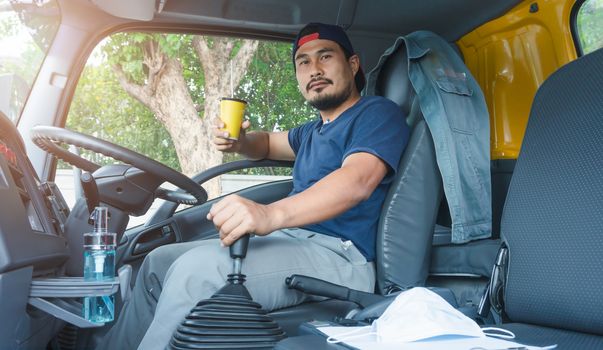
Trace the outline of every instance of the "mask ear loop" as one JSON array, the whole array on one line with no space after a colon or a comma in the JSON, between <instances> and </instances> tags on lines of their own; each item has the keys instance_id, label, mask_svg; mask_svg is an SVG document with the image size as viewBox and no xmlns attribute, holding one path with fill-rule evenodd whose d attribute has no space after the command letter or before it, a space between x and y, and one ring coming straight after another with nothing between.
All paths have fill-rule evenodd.
<instances>
[{"instance_id":1,"label":"mask ear loop","mask_svg":"<svg viewBox=\"0 0 603 350\"><path fill-rule=\"evenodd\" d=\"M505 339L514 339L516 335L512 332L501 328L493 327L484 327L483 329L482 327L482 332L487 336ZM557 348L557 343L552 345L541 347L534 347L534 349L545 350L549 350ZM487 331L492 331L497 332L499 333L487 333ZM532 349L532 347L528 348Z\"/></svg>"},{"instance_id":2,"label":"mask ear loop","mask_svg":"<svg viewBox=\"0 0 603 350\"><path fill-rule=\"evenodd\" d=\"M487 336L499 338L504 339L513 339L515 338L515 334L511 331L500 328L494 327L484 327L483 329L482 327L482 332ZM489 334L488 331L492 331Z\"/></svg>"},{"instance_id":3,"label":"mask ear loop","mask_svg":"<svg viewBox=\"0 0 603 350\"><path fill-rule=\"evenodd\" d=\"M370 335L376 335L376 332L372 331L367 332L359 334L355 334L366 330L372 326L367 326L358 328L351 331L340 334L336 336L329 336L326 341L331 344L335 344L347 341L353 339L364 337Z\"/></svg>"}]
</instances>

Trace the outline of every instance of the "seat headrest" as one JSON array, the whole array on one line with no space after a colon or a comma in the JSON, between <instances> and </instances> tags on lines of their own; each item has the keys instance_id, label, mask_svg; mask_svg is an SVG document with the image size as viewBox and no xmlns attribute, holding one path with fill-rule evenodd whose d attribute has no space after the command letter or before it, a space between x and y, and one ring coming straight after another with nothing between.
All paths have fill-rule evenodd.
<instances>
[{"instance_id":1,"label":"seat headrest","mask_svg":"<svg viewBox=\"0 0 603 350\"><path fill-rule=\"evenodd\" d=\"M408 75L408 66L406 49L405 45L401 45L396 51L390 55L384 63L376 79L375 94L385 97L393 101L400 106L404 115L409 115L410 113L415 94Z\"/></svg>"}]
</instances>

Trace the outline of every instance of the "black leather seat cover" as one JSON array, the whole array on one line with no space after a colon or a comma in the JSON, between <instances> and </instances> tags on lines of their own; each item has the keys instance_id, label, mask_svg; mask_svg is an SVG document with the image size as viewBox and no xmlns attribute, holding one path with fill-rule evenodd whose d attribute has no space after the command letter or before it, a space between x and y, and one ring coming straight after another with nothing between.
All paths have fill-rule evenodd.
<instances>
[{"instance_id":1,"label":"black leather seat cover","mask_svg":"<svg viewBox=\"0 0 603 350\"><path fill-rule=\"evenodd\" d=\"M436 161L432 137L420 114L414 91L408 77L408 67L405 47L402 46L390 56L378 75L375 94L389 98L400 106L412 129L411 137L401 160L396 178L391 185L382 210L377 237L377 253L376 257L377 279L377 291L383 294L393 287L405 288L424 285L428 274L433 233L438 209L442 196L442 184Z\"/></svg>"}]
</instances>

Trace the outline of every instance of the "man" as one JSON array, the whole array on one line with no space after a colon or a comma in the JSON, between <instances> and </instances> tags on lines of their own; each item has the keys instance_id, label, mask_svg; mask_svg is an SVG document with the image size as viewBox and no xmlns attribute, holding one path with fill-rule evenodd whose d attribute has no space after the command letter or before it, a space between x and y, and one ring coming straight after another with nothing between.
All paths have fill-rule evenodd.
<instances>
[{"instance_id":1,"label":"man","mask_svg":"<svg viewBox=\"0 0 603 350\"><path fill-rule=\"evenodd\" d=\"M288 197L267 205L260 204L236 195L229 196L213 205L207 217L218 229L222 247L229 246L247 232L261 237L252 238L242 272L247 275L246 286L255 300L269 310L302 303L308 296L286 288L284 281L287 276L296 273L309 275L360 290L373 291L375 278L374 264L376 231L381 207L388 187L408 138L408 128L397 104L380 97L360 97L365 81L358 57L344 31L338 26L313 23L302 28L293 45L293 59L299 88L306 100L320 112L320 118L286 132L245 132L250 122L243 123L241 135L237 141L227 140L228 134L216 129L214 142L218 151L237 152L254 159L296 160L293 172L293 190ZM135 346L144 333L139 349L164 349L178 324L198 301L209 297L225 283L227 274L231 272L232 263L226 248L221 248L216 239L162 247L150 254L142 266L130 305L126 306L117 324L107 337L115 342L104 346ZM154 318L145 334L150 317Z\"/></svg>"}]
</instances>

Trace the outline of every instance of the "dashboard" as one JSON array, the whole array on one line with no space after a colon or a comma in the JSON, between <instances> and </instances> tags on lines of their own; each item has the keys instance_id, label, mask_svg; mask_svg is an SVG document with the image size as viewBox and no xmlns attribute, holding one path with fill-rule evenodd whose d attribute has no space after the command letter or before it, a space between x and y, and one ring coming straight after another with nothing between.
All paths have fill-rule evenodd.
<instances>
[{"instance_id":1,"label":"dashboard","mask_svg":"<svg viewBox=\"0 0 603 350\"><path fill-rule=\"evenodd\" d=\"M9 271L28 266L33 266L35 273L43 273L51 271L67 259L69 255L63 231L69 213L69 209L58 189L53 183L41 183L24 151L25 147L22 139L12 122L0 112L0 274Z\"/></svg>"}]
</instances>

